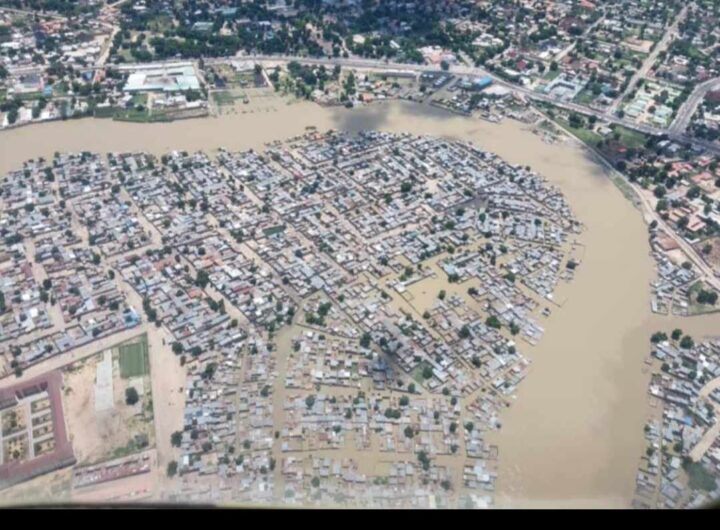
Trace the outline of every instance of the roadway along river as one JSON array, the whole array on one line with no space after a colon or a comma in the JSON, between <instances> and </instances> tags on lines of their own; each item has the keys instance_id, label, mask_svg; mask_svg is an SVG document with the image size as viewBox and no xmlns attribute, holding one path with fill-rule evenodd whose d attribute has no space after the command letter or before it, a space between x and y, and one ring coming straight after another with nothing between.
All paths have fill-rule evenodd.
<instances>
[{"instance_id":1,"label":"roadway along river","mask_svg":"<svg viewBox=\"0 0 720 530\"><path fill-rule=\"evenodd\" d=\"M503 416L503 429L490 437L500 448L499 506L629 506L633 493L636 468L643 449L643 427L647 412L646 395L649 374L643 372L644 360L649 354L649 335L658 329L680 327L697 339L720 330L720 315L679 320L650 313L649 284L654 274L647 239L647 229L638 213L606 177L603 169L575 144L549 145L517 123L509 121L499 125L451 115L438 110L405 103L387 103L359 109L324 109L310 103L287 104L278 98L269 98L261 104L243 106L253 112L224 115L220 117L161 124L134 124L89 119L36 125L0 133L0 173L20 166L25 159L40 156L51 157L54 151L113 151L144 150L159 154L171 150L199 150L260 148L265 142L301 134L307 126L347 130L374 129L444 136L472 141L514 163L529 165L562 188L586 230L580 238L587 248L574 282L561 294L569 300L543 322L547 333L538 347L523 349L534 363L527 378L520 387L516 401Z\"/></svg>"}]
</instances>

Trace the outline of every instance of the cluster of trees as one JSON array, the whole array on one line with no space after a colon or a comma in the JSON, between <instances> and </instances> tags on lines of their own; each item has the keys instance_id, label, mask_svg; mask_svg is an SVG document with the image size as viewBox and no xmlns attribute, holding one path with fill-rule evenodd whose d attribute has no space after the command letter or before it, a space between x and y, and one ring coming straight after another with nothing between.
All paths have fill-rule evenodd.
<instances>
[{"instance_id":1,"label":"cluster of trees","mask_svg":"<svg viewBox=\"0 0 720 530\"><path fill-rule=\"evenodd\" d=\"M710 305L714 306L717 302L718 298L718 293L712 290L708 290L700 289L697 294L696 300L698 304Z\"/></svg>"},{"instance_id":2,"label":"cluster of trees","mask_svg":"<svg viewBox=\"0 0 720 530\"><path fill-rule=\"evenodd\" d=\"M3 2L5 7L11 7L16 9L29 10L40 12L54 12L66 16L76 16L81 14L92 13L96 12L100 4L93 4L89 2L79 2L76 0L6 0Z\"/></svg>"},{"instance_id":3,"label":"cluster of trees","mask_svg":"<svg viewBox=\"0 0 720 530\"><path fill-rule=\"evenodd\" d=\"M321 326L325 326L325 318L329 312L332 306L332 302L327 302L319 304L317 311L317 315L311 311L306 312L305 319L308 324L313 325ZM361 342L362 345L362 339Z\"/></svg>"},{"instance_id":4,"label":"cluster of trees","mask_svg":"<svg viewBox=\"0 0 720 530\"><path fill-rule=\"evenodd\" d=\"M370 347L371 343L371 336L368 332L364 332L360 339L360 343L361 347L366 348L366 349Z\"/></svg>"},{"instance_id":5,"label":"cluster of trees","mask_svg":"<svg viewBox=\"0 0 720 530\"><path fill-rule=\"evenodd\" d=\"M145 297L143 300L143 308L145 312L149 322L157 322L157 312L152 306L149 298Z\"/></svg>"},{"instance_id":6,"label":"cluster of trees","mask_svg":"<svg viewBox=\"0 0 720 530\"><path fill-rule=\"evenodd\" d=\"M169 59L178 56L184 58L215 57L234 55L241 47L241 41L239 37L222 35L208 35L196 32L190 32L186 35L179 34L180 38L154 37L150 39L150 44L153 50L152 59ZM148 57L142 60L149 60Z\"/></svg>"},{"instance_id":7,"label":"cluster of trees","mask_svg":"<svg viewBox=\"0 0 720 530\"><path fill-rule=\"evenodd\" d=\"M14 124L17 120L19 113L19 109L23 107L23 101L16 97L14 98L7 99L0 104L0 111L7 113L7 119L9 124Z\"/></svg>"},{"instance_id":8,"label":"cluster of trees","mask_svg":"<svg viewBox=\"0 0 720 530\"><path fill-rule=\"evenodd\" d=\"M663 332L655 332L651 337L650 341L654 344L658 344L658 343L666 341L668 338L667 334Z\"/></svg>"},{"instance_id":9,"label":"cluster of trees","mask_svg":"<svg viewBox=\"0 0 720 530\"><path fill-rule=\"evenodd\" d=\"M208 272L204 268L197 271L195 283L197 286L204 289L208 284L210 280Z\"/></svg>"},{"instance_id":10,"label":"cluster of trees","mask_svg":"<svg viewBox=\"0 0 720 530\"><path fill-rule=\"evenodd\" d=\"M139 60L179 57L189 58L233 55L239 50L269 54L278 53L296 55L323 56L327 54L348 56L347 50L364 57L393 59L408 62L422 62L423 58L417 50L421 46L434 45L466 53L481 64L504 50L510 44L479 50L472 44L479 32L457 29L455 25L439 22L453 16L477 20L491 19L503 26L507 21L482 7L468 2L454 3L426 2L418 4L389 3L373 0L364 2L355 8L311 0L299 0L293 3L299 14L290 20L269 10L265 2L259 1L236 4L233 12L224 12L213 9L211 4L194 0L185 0L169 5L165 4L151 5L141 14L132 9L132 2L121 6L123 32L114 40L112 52L117 61L124 58L116 53L120 48L129 49L132 56ZM144 43L130 42L130 30L138 32L153 32L155 36L146 47ZM538 39L551 37L556 30L548 24L532 37ZM363 42L355 43L351 37L358 33L368 35ZM198 28L197 22L209 22L211 26ZM275 23L272 28L260 23L265 21ZM230 33L220 36L221 28Z\"/></svg>"},{"instance_id":11,"label":"cluster of trees","mask_svg":"<svg viewBox=\"0 0 720 530\"><path fill-rule=\"evenodd\" d=\"M687 335L683 335L682 329L677 328L672 331L671 337L673 341L679 342L680 349L690 349L694 347L695 343L691 336ZM653 334L650 339L653 344L657 344L668 340L668 335L664 332L658 331Z\"/></svg>"}]
</instances>

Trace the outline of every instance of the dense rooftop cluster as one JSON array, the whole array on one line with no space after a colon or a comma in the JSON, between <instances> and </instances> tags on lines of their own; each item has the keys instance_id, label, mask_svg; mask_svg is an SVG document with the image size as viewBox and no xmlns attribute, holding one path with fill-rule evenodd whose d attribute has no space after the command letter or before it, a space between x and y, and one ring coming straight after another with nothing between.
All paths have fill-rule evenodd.
<instances>
[{"instance_id":1,"label":"dense rooftop cluster","mask_svg":"<svg viewBox=\"0 0 720 530\"><path fill-rule=\"evenodd\" d=\"M691 337L676 328L669 337L665 332L658 332L652 336L654 365L656 369L648 391L657 405L645 427L646 452L642 459L637 477L635 506L673 508L701 506L718 497L717 476L720 466L720 444L717 439L717 416L720 397L717 384L720 373L720 345L717 340L696 344Z\"/></svg>"},{"instance_id":2,"label":"dense rooftop cluster","mask_svg":"<svg viewBox=\"0 0 720 530\"><path fill-rule=\"evenodd\" d=\"M147 154L56 154L51 162L35 159L3 180L2 257L20 274L3 282L3 326L16 331L3 337L4 370L18 370L133 326L163 327L174 339L167 344L187 370L185 425L175 442L182 450L176 494L185 498L333 503L343 499L365 505L489 504L494 490L496 449L486 444L484 432L500 427L500 415L529 366L519 350L519 341L535 344L544 332L538 319L549 314L556 283L572 280L574 237L581 229L561 195L527 167L511 166L469 144L372 132L355 136L313 133L269 146L262 152L219 152L216 161L203 153L170 152L159 160ZM366 467L368 459L379 452L394 461L386 471ZM403 485L421 488L411 499L397 489Z\"/></svg>"}]
</instances>

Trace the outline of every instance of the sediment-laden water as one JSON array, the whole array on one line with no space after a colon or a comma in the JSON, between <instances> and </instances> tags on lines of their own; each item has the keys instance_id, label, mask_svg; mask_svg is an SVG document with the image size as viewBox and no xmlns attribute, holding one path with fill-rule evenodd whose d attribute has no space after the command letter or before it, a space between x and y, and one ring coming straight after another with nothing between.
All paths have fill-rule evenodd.
<instances>
[{"instance_id":1,"label":"sediment-laden water","mask_svg":"<svg viewBox=\"0 0 720 530\"><path fill-rule=\"evenodd\" d=\"M586 230L580 237L586 248L574 281L562 294L567 301L542 322L546 331L538 347L523 347L523 352L534 362L511 407L502 415L503 429L490 437L500 448L499 506L534 507L568 506L628 507L632 498L636 468L643 449L643 427L647 414L646 390L650 373L644 372L651 332L679 327L696 338L720 333L720 314L682 319L652 315L649 302L649 284L655 273L649 250L647 229L640 215L606 177L604 169L576 144L549 145L514 121L497 124L452 115L424 106L402 103L388 103L357 109L326 109L310 103L287 104L277 97L269 110L248 105L248 113L169 123L137 124L88 119L49 123L0 132L0 173L19 167L24 160L38 156L51 157L55 151L144 151L159 154L172 150L259 149L267 142L302 134L307 127L353 131L372 129L440 136L471 141L515 164L529 165L561 188Z\"/></svg>"}]
</instances>

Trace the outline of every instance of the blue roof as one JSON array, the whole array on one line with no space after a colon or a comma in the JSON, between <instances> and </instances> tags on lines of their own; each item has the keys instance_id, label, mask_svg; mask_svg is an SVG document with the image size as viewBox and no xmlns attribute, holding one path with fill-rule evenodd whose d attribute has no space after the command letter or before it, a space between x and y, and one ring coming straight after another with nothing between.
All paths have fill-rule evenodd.
<instances>
[{"instance_id":1,"label":"blue roof","mask_svg":"<svg viewBox=\"0 0 720 530\"><path fill-rule=\"evenodd\" d=\"M480 78L473 79L473 83L477 86L481 86L483 87L492 84L492 79L489 77L484 77Z\"/></svg>"}]
</instances>

